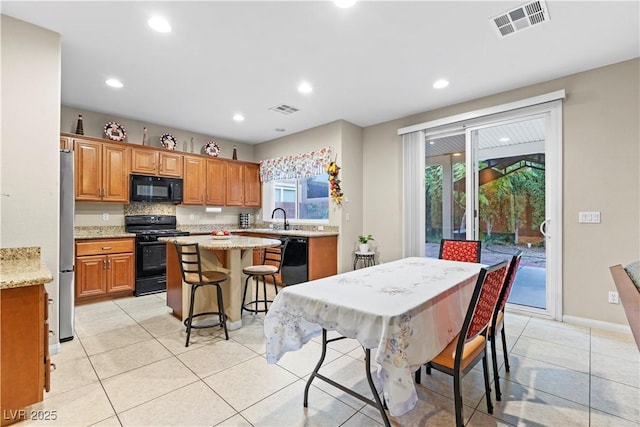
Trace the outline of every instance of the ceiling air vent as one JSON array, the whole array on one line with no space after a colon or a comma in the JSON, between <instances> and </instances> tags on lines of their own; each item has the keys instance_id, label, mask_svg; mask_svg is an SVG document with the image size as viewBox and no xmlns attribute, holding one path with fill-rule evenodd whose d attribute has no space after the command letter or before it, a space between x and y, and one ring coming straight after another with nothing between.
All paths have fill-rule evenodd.
<instances>
[{"instance_id":1,"label":"ceiling air vent","mask_svg":"<svg viewBox=\"0 0 640 427\"><path fill-rule=\"evenodd\" d=\"M538 0L526 4L501 14L491 19L492 25L494 25L500 37L504 37L511 34L531 27L532 26L548 21L550 19L547 7L544 0Z\"/></svg>"},{"instance_id":2,"label":"ceiling air vent","mask_svg":"<svg viewBox=\"0 0 640 427\"><path fill-rule=\"evenodd\" d=\"M295 107L289 105L283 104L281 104L276 106L269 108L269 110L280 113L286 115L288 115L299 111L299 109Z\"/></svg>"}]
</instances>

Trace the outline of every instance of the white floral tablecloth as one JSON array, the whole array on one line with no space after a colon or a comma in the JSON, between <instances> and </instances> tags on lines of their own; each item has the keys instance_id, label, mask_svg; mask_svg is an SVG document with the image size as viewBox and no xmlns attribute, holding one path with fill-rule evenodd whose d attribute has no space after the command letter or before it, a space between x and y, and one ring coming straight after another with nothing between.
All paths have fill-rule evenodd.
<instances>
[{"instance_id":1,"label":"white floral tablecloth","mask_svg":"<svg viewBox=\"0 0 640 427\"><path fill-rule=\"evenodd\" d=\"M481 264L412 257L288 287L279 293L265 317L264 325L268 363L276 363L285 352L299 349L313 337L321 333L322 329L334 330L347 337L357 339L364 348L377 349L376 361L379 365L377 374L391 415L399 417L415 407L417 399L413 376L415 370L441 352L460 330Z\"/></svg>"}]
</instances>

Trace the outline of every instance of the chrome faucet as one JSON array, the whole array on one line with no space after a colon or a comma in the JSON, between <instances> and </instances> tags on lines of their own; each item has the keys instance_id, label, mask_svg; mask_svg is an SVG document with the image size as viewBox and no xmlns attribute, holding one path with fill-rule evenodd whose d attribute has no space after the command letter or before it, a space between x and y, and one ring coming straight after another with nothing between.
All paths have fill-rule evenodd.
<instances>
[{"instance_id":1,"label":"chrome faucet","mask_svg":"<svg viewBox=\"0 0 640 427\"><path fill-rule=\"evenodd\" d=\"M283 212L284 218L284 230L288 230L289 224L287 220L287 218L286 211L282 208L275 208L272 212L271 218L273 219L277 210L278 211L279 210Z\"/></svg>"}]
</instances>

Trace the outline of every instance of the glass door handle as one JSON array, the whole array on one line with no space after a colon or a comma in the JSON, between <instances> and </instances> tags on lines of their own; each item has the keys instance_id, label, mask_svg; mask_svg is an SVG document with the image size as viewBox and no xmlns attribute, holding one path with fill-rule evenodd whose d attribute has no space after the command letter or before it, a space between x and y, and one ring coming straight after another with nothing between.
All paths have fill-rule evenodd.
<instances>
[{"instance_id":1,"label":"glass door handle","mask_svg":"<svg viewBox=\"0 0 640 427\"><path fill-rule=\"evenodd\" d=\"M545 219L540 225L539 229L542 235L546 238L550 238L550 237L547 233L547 226L546 228L547 222L551 221L549 219Z\"/></svg>"}]
</instances>

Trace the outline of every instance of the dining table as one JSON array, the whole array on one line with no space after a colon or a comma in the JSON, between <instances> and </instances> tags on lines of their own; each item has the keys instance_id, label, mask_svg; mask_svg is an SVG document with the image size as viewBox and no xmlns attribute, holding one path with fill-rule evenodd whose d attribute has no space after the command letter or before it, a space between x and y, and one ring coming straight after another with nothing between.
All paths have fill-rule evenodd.
<instances>
[{"instance_id":1,"label":"dining table","mask_svg":"<svg viewBox=\"0 0 640 427\"><path fill-rule=\"evenodd\" d=\"M409 257L284 288L276 297L264 320L267 363L276 363L286 352L298 350L315 336L322 335L322 353L314 371L308 379L304 397L306 407L309 387L315 379L323 380L377 408L386 426L390 424L385 409L393 416L405 415L417 405L417 394L412 374L439 353L457 336L461 328L482 264L416 257ZM374 400L366 398L318 372L323 362L327 344L341 338L352 338L357 340L365 352L365 372ZM371 349L376 349L377 379L383 395L381 400L371 377ZM338 331L339 338L327 339L327 331Z\"/></svg>"}]
</instances>

